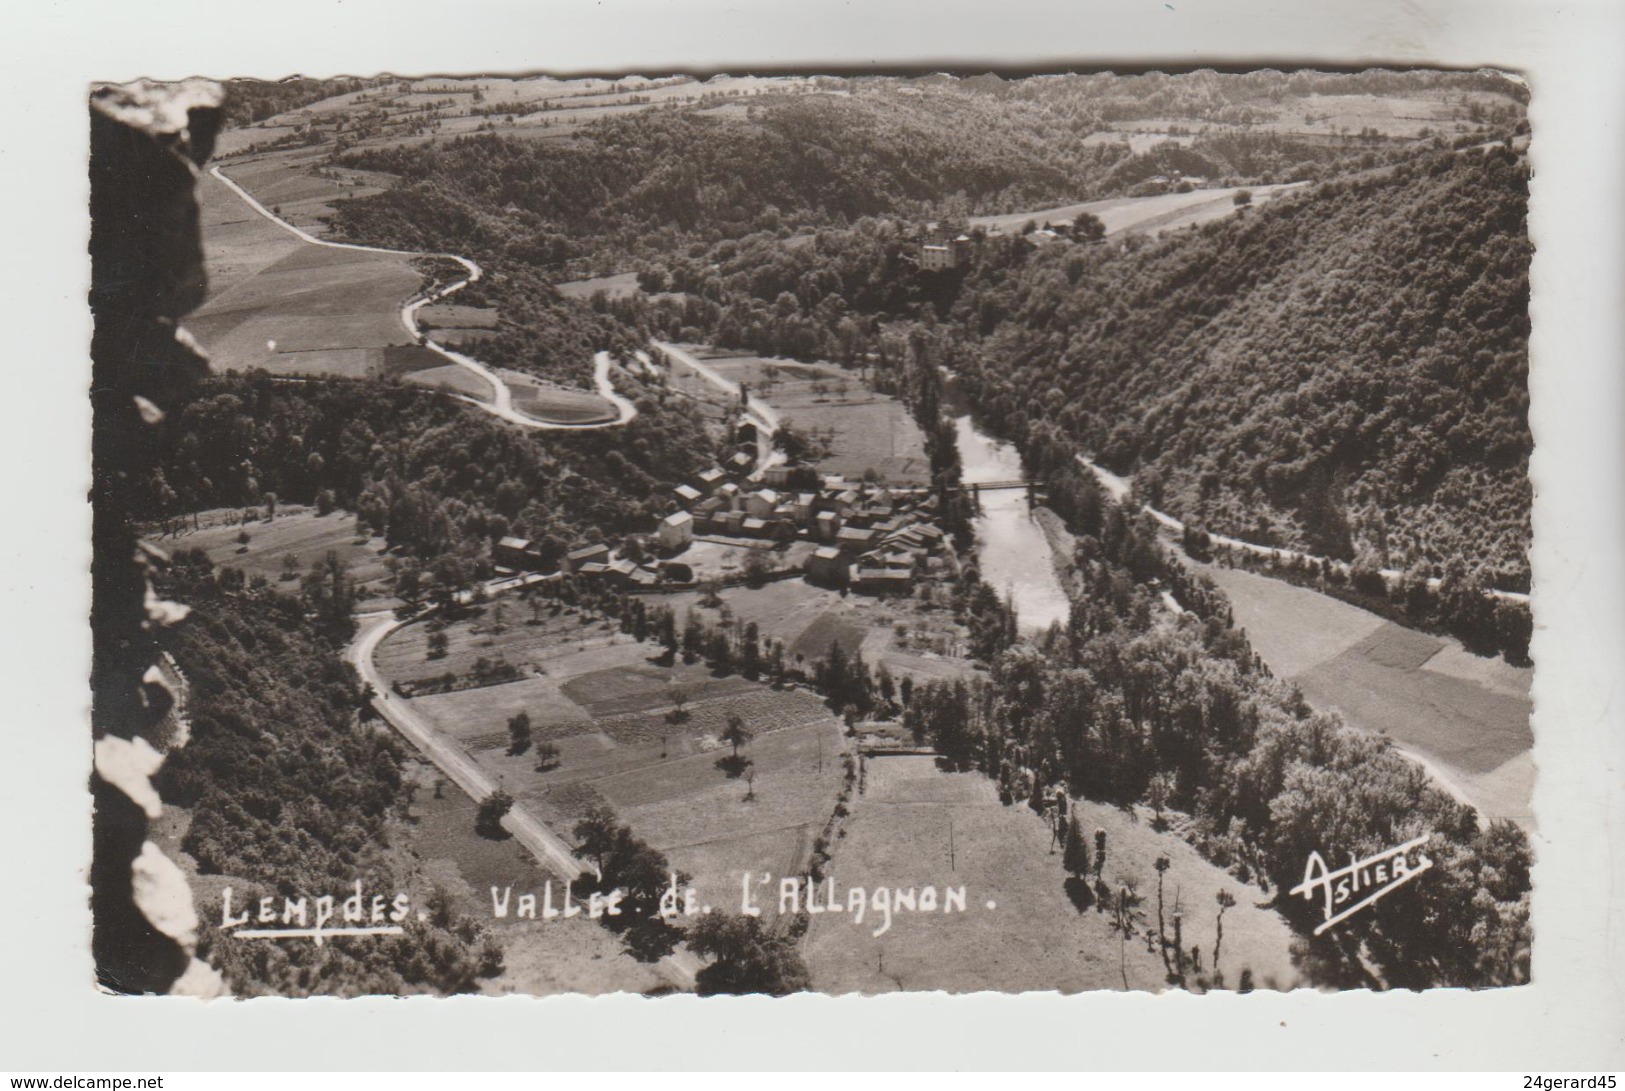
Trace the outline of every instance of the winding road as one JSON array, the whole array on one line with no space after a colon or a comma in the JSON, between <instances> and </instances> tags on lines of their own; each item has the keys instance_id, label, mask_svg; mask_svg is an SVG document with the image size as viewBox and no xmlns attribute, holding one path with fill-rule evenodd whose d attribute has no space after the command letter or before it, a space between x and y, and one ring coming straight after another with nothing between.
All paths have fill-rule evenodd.
<instances>
[{"instance_id":1,"label":"winding road","mask_svg":"<svg viewBox=\"0 0 1625 1091\"><path fill-rule=\"evenodd\" d=\"M456 254L415 252L321 239L283 220L215 165L208 171L260 215L310 245L408 257L440 257L459 263L468 274L466 278L404 304L399 311L401 322L414 341L453 363L477 375L492 388L492 401L485 401L464 395L453 395L510 423L531 429L573 431L620 427L632 420L637 412L635 405L616 391L609 377L611 360L607 352L596 352L594 359L594 379L598 394L615 407L617 416L611 420L576 423L549 421L527 415L514 408L511 389L491 369L474 358L445 347L428 337L418 325L417 314L423 307L440 301L483 277L483 269L472 260Z\"/></svg>"},{"instance_id":2,"label":"winding road","mask_svg":"<svg viewBox=\"0 0 1625 1091\"><path fill-rule=\"evenodd\" d=\"M583 430L625 426L638 414L634 404L616 391L610 378L612 359L606 351L594 355L594 378L598 393L617 408L615 420L573 424L545 421L524 414L513 406L511 389L496 374L478 360L438 344L424 334L417 323L417 312L481 279L483 271L474 261L456 254L428 254L320 239L279 218L216 166L209 172L262 216L310 245L414 257L442 257L455 261L467 271L468 277L401 306L399 319L413 339L453 363L483 378L494 391L490 402L461 395L454 396L521 427L543 430ZM373 706L385 720L473 800L484 799L500 787L468 755L424 720L404 698L394 696L373 660L382 641L407 623L388 612L357 615L358 630L344 657L377 695ZM569 845L518 800L502 820L502 826L543 865L561 877L574 877L584 869ZM682 947L659 961L658 969L678 987L691 988L704 962ZM486 592L494 594L516 588L528 580L524 576L488 582ZM773 426L766 432L770 444Z\"/></svg>"}]
</instances>

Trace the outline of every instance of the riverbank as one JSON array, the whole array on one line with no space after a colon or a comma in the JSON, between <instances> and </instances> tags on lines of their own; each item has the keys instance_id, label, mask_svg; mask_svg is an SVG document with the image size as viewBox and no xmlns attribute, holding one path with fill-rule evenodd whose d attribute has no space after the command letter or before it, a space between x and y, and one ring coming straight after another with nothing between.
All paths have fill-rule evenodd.
<instances>
[{"instance_id":1,"label":"riverbank","mask_svg":"<svg viewBox=\"0 0 1625 1091\"><path fill-rule=\"evenodd\" d=\"M1040 505L1032 507L1032 516L1042 532L1048 545L1052 570L1069 598L1082 593L1078 571L1075 563L1076 539L1059 514L1047 507Z\"/></svg>"}]
</instances>

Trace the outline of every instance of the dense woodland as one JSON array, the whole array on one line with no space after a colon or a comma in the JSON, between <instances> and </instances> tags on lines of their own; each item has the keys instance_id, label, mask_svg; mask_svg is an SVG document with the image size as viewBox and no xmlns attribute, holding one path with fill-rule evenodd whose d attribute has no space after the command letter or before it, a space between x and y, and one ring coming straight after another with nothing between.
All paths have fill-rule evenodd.
<instances>
[{"instance_id":1,"label":"dense woodland","mask_svg":"<svg viewBox=\"0 0 1625 1091\"><path fill-rule=\"evenodd\" d=\"M164 589L196 607L187 623L164 632L172 653L189 680L190 743L170 755L159 780L164 800L191 813L182 845L201 873L228 879L238 908L266 894L281 911L283 898L350 895L358 878L370 894L413 890L411 877L387 850L405 796L400 743L370 720L363 688L341 657L354 599L341 565L316 566L301 595L287 595L261 583L246 587L240 571L213 568L202 551L188 550L176 556ZM323 945L249 942L215 932L219 917L205 920L204 956L223 973L235 995L454 993L476 991L479 979L501 971L501 952L473 921L454 912L444 895L418 887L429 920L407 919L402 939L354 939Z\"/></svg>"},{"instance_id":2,"label":"dense woodland","mask_svg":"<svg viewBox=\"0 0 1625 1091\"><path fill-rule=\"evenodd\" d=\"M1323 184L1316 192L1143 247L1049 252L967 283L954 308L963 329L993 325L962 374L990 419L1018 437L1036 420L1050 421L1119 472L1135 472L1143 500L1193 522L1267 544L1296 545L1345 560L1369 555L1386 567L1459 559L1489 569L1496 587L1526 588L1530 498L1527 370L1529 241L1526 230L1527 169L1510 153L1438 153L1415 163Z\"/></svg>"},{"instance_id":3,"label":"dense woodland","mask_svg":"<svg viewBox=\"0 0 1625 1091\"><path fill-rule=\"evenodd\" d=\"M1134 153L1126 141L1098 139L1103 107L1065 92L1062 79L1040 96L985 94L965 85L807 95L767 94L720 110L667 109L594 122L572 135L542 141L480 133L422 145L334 150L336 164L394 174L401 183L386 193L340 203L332 223L345 236L434 249L461 239L494 259L500 256L546 266L557 279L618 272L631 260L674 255L697 246L763 231L791 233L845 225L865 216L901 216L915 222L1065 204L1086 199L1141 194L1148 179L1172 172L1228 184L1312 179L1402 156L1405 146L1371 134L1324 139L1267 130L1219 127Z\"/></svg>"}]
</instances>

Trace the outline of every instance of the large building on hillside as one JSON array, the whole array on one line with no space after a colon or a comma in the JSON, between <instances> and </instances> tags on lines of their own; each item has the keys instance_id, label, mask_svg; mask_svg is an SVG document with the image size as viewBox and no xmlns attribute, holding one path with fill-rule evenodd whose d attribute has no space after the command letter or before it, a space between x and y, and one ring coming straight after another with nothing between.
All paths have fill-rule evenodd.
<instances>
[{"instance_id":1,"label":"large building on hillside","mask_svg":"<svg viewBox=\"0 0 1625 1091\"><path fill-rule=\"evenodd\" d=\"M693 541L694 523L693 515L686 511L680 511L664 518L659 525L657 535L661 549L668 552L675 552L687 547Z\"/></svg>"}]
</instances>

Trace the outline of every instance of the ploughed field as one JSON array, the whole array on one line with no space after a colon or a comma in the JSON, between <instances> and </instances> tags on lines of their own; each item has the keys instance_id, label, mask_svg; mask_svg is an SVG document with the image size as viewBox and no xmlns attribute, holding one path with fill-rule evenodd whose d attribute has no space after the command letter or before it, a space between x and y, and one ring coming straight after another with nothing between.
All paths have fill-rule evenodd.
<instances>
[{"instance_id":1,"label":"ploughed field","mask_svg":"<svg viewBox=\"0 0 1625 1091\"><path fill-rule=\"evenodd\" d=\"M482 616L450 624L446 658L430 660L424 624L408 625L384 642L377 658L380 671L393 682L470 669L476 659L501 657L521 670L520 680L410 699L415 710L567 841L575 822L594 804L604 802L677 868L690 874L705 905L738 910L740 873L750 871L793 874L804 868L814 840L830 817L842 779L844 741L841 726L816 695L804 690L780 690L736 676L716 676L701 664L659 664L656 644L642 644L573 613L510 615L499 633L492 630L492 604ZM756 736L740 750L753 763L754 781L730 776L717 762L732 752L719 738L736 715ZM532 719L532 749L511 755L508 720L521 711ZM558 746L558 764L539 770L534 743Z\"/></svg>"},{"instance_id":2,"label":"ploughed field","mask_svg":"<svg viewBox=\"0 0 1625 1091\"><path fill-rule=\"evenodd\" d=\"M1074 902L1047 822L1023 804L1002 805L992 781L979 773L944 772L930 756L886 756L864 759L863 787L835 844L830 867L837 901L845 907L861 886L869 907L861 924L850 910L815 915L802 948L814 990L825 993L902 991L1157 990L1165 987L1167 967L1146 933L1157 928L1156 857L1167 854L1171 865L1164 878L1165 917L1171 939L1173 912L1182 912L1185 950L1199 946L1210 985L1218 891L1227 890L1237 903L1225 913L1220 958L1226 987L1235 988L1246 968L1258 988L1290 988L1299 982L1290 959L1291 931L1279 914L1258 906L1270 896L1206 862L1175 833L1154 831L1146 810L1129 811L1083 801L1073 804L1086 831L1106 830L1107 853L1101 879L1112 891L1128 883L1140 898L1127 936L1113 927L1113 915L1093 901ZM873 909L876 888L915 892L916 904L927 885L935 890L937 910L894 911L890 928L875 936L885 919ZM944 891L964 887L964 911L945 911Z\"/></svg>"},{"instance_id":3,"label":"ploughed field","mask_svg":"<svg viewBox=\"0 0 1625 1091\"><path fill-rule=\"evenodd\" d=\"M1534 778L1531 687L1534 669L1513 667L1502 660L1473 656L1456 641L1407 629L1333 598L1244 570L1201 566L1229 596L1237 623L1274 673L1297 684L1312 707L1338 710L1353 727L1388 735L1400 749L1421 760L1455 792L1490 818L1506 818L1532 828L1531 801Z\"/></svg>"}]
</instances>

